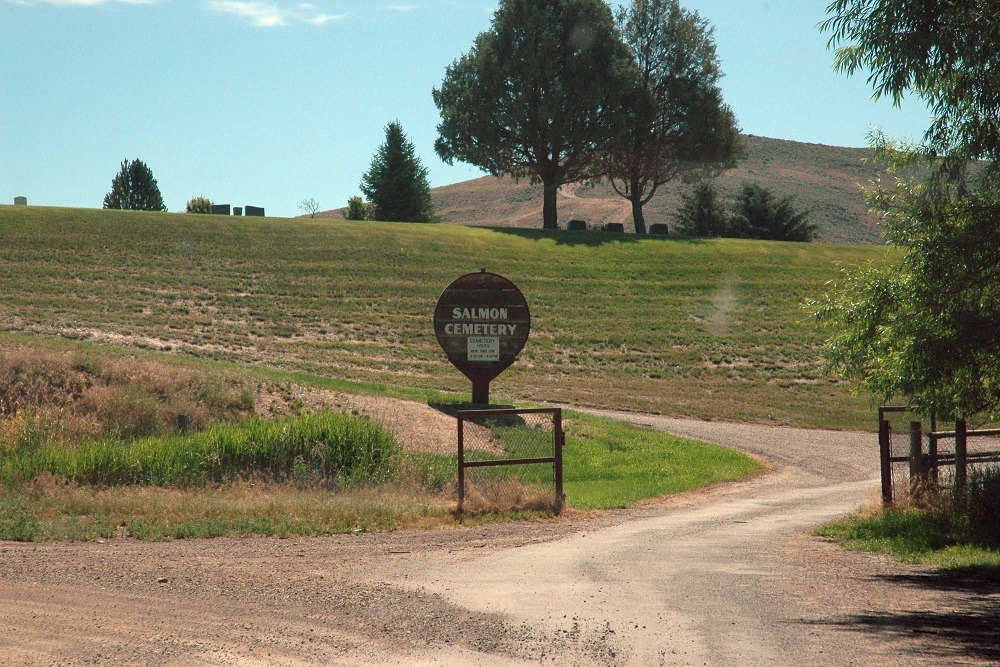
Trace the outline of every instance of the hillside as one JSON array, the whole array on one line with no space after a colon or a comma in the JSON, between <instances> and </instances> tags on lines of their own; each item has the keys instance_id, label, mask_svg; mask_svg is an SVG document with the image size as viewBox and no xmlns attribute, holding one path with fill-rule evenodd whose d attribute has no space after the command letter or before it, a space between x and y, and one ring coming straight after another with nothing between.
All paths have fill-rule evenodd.
<instances>
[{"instance_id":1,"label":"hillside","mask_svg":"<svg viewBox=\"0 0 1000 667\"><path fill-rule=\"evenodd\" d=\"M717 179L718 187L725 197L735 196L744 181L758 182L782 196L794 195L799 206L812 210L812 221L818 225L818 241L842 244L880 244L876 218L867 213L861 187L876 175L875 167L864 162L871 152L866 149L836 147L746 135L747 153L737 166ZM435 210L443 222L492 227L541 228L542 186L489 176L432 189ZM632 231L630 205L604 183L593 188L573 185L562 188L558 201L560 226L564 227L569 219L582 219L593 225L615 222L625 223L627 231ZM670 224L680 196L691 186L677 182L663 186L645 208L647 224L662 222ZM320 217L343 217L339 209L316 215Z\"/></svg>"},{"instance_id":2,"label":"hillside","mask_svg":"<svg viewBox=\"0 0 1000 667\"><path fill-rule=\"evenodd\" d=\"M0 206L0 332L67 339L312 373L343 379L467 392L470 384L448 363L434 337L431 316L439 294L455 277L484 267L511 278L526 295L532 314L532 332L519 361L493 384L495 397L630 409L710 419L816 426L871 427L870 408L843 384L823 378L818 357L820 337L803 308L804 301L821 293L837 274L836 263L853 266L884 257L885 249L814 244L654 238L438 225L265 218Z\"/></svg>"}]
</instances>

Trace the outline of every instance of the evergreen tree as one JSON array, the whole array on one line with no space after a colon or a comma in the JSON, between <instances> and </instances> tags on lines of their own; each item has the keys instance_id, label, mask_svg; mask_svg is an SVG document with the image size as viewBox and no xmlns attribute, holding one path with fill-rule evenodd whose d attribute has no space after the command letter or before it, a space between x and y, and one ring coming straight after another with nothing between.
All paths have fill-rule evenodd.
<instances>
[{"instance_id":1,"label":"evergreen tree","mask_svg":"<svg viewBox=\"0 0 1000 667\"><path fill-rule=\"evenodd\" d=\"M733 215L730 221L727 236L752 239L807 242L812 240L816 229L815 225L808 223L809 212L804 210L796 210L794 206L794 198L790 196L778 200L773 193L759 184L745 183L733 206Z\"/></svg>"},{"instance_id":2,"label":"evergreen tree","mask_svg":"<svg viewBox=\"0 0 1000 667\"><path fill-rule=\"evenodd\" d=\"M689 193L682 194L681 203L675 215L675 227L677 232L683 235L705 237L723 237L727 235L728 215L720 200L714 184L710 181L699 182Z\"/></svg>"},{"instance_id":3,"label":"evergreen tree","mask_svg":"<svg viewBox=\"0 0 1000 667\"><path fill-rule=\"evenodd\" d=\"M135 158L131 163L123 160L119 173L112 179L112 190L104 197L103 208L112 209L156 211L167 211L156 181L147 165Z\"/></svg>"},{"instance_id":4,"label":"evergreen tree","mask_svg":"<svg viewBox=\"0 0 1000 667\"><path fill-rule=\"evenodd\" d=\"M426 168L421 165L412 143L407 138L398 121L392 121L385 127L386 139L373 158L369 170L363 175L360 189L375 206L375 218L379 220L413 222L427 222L432 219L433 213Z\"/></svg>"}]
</instances>

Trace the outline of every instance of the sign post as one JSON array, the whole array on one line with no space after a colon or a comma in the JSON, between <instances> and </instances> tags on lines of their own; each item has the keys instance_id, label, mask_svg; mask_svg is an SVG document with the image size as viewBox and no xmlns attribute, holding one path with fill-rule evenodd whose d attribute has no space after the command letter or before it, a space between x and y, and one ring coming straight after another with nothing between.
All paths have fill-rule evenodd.
<instances>
[{"instance_id":1,"label":"sign post","mask_svg":"<svg viewBox=\"0 0 1000 667\"><path fill-rule=\"evenodd\" d=\"M439 297L434 314L435 335L450 362L472 381L472 403L477 404L489 404L489 383L513 363L527 340L530 328L530 315L525 297L509 279L484 270L465 275L452 282Z\"/></svg>"}]
</instances>

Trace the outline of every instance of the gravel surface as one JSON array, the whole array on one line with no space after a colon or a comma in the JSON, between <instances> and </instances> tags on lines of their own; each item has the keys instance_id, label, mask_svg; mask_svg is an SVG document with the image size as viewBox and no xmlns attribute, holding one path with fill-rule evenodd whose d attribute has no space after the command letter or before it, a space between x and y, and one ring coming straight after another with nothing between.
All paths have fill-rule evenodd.
<instances>
[{"instance_id":1,"label":"gravel surface","mask_svg":"<svg viewBox=\"0 0 1000 667\"><path fill-rule=\"evenodd\" d=\"M771 460L770 471L751 480L682 495L626 511L594 514L571 513L557 521L324 538L179 541L153 544L129 540L44 544L0 543L0 665L505 665L509 664L652 665L882 665L1000 664L999 591L978 582L940 575L869 554L850 553L808 534L808 529L876 497L875 436L702 422L629 414L623 419L740 449Z\"/></svg>"}]
</instances>

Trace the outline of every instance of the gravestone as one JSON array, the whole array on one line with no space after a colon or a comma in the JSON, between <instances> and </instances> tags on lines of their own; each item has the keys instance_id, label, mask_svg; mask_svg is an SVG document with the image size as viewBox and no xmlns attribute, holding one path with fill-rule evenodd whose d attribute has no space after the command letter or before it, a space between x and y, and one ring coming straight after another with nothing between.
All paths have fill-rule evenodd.
<instances>
[{"instance_id":1,"label":"gravestone","mask_svg":"<svg viewBox=\"0 0 1000 667\"><path fill-rule=\"evenodd\" d=\"M656 235L664 235L668 234L668 225L665 223L655 223L650 226L650 233Z\"/></svg>"},{"instance_id":2,"label":"gravestone","mask_svg":"<svg viewBox=\"0 0 1000 667\"><path fill-rule=\"evenodd\" d=\"M575 219L571 219L568 224L568 231L587 231L588 227L587 222L583 220Z\"/></svg>"},{"instance_id":3,"label":"gravestone","mask_svg":"<svg viewBox=\"0 0 1000 667\"><path fill-rule=\"evenodd\" d=\"M230 215L230 204L212 204L211 213L218 215Z\"/></svg>"},{"instance_id":4,"label":"gravestone","mask_svg":"<svg viewBox=\"0 0 1000 667\"><path fill-rule=\"evenodd\" d=\"M244 205L244 215L247 216L260 217L264 217L265 213L265 208L248 205Z\"/></svg>"},{"instance_id":5,"label":"gravestone","mask_svg":"<svg viewBox=\"0 0 1000 667\"><path fill-rule=\"evenodd\" d=\"M23 196L14 196L14 206L27 206L27 198Z\"/></svg>"},{"instance_id":6,"label":"gravestone","mask_svg":"<svg viewBox=\"0 0 1000 667\"><path fill-rule=\"evenodd\" d=\"M624 233L624 227L623 223L607 223L605 227L605 232L616 233Z\"/></svg>"},{"instance_id":7,"label":"gravestone","mask_svg":"<svg viewBox=\"0 0 1000 667\"><path fill-rule=\"evenodd\" d=\"M233 207L233 215L236 216L242 216L243 214L243 207Z\"/></svg>"}]
</instances>

